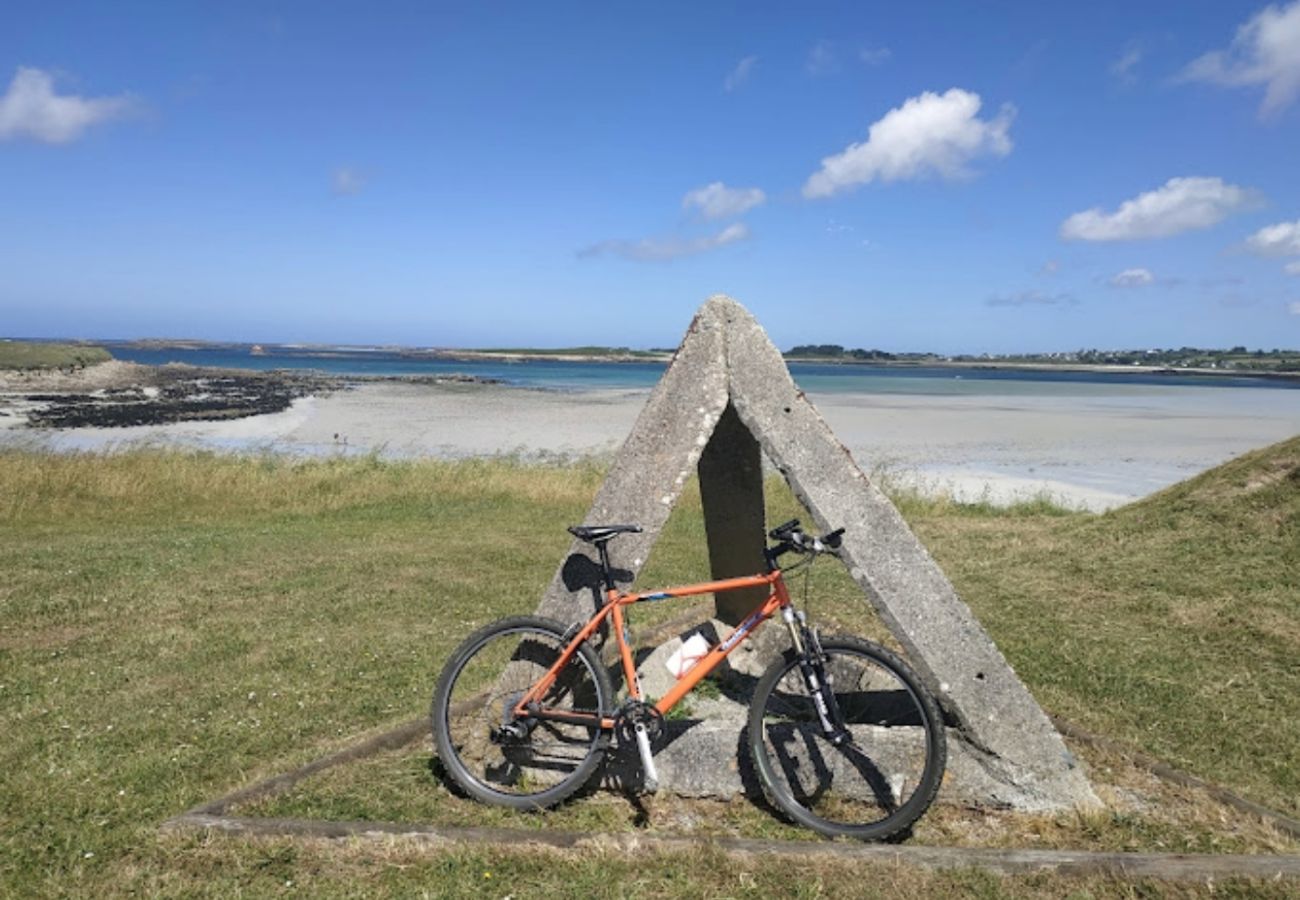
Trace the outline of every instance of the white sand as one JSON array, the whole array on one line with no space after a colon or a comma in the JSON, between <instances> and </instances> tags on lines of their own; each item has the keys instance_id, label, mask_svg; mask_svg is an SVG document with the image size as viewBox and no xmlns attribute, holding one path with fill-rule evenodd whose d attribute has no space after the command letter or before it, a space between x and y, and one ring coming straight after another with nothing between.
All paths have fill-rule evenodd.
<instances>
[{"instance_id":1,"label":"white sand","mask_svg":"<svg viewBox=\"0 0 1300 900\"><path fill-rule=\"evenodd\" d=\"M810 397L863 468L971 500L984 496L998 503L1045 492L1068 504L1103 509L1136 499L1242 453L1300 433L1300 389L1106 386L1104 390L1058 395L977 395L823 394ZM535 457L607 454L621 446L649 392L645 390L611 390L568 393L475 385L433 386L370 382L350 391L301 400L282 413L225 422L39 432L0 427L0 443L35 441L63 449L100 449L159 442L233 450L271 450L309 455L379 452L387 456L460 457L512 453Z\"/></svg>"}]
</instances>

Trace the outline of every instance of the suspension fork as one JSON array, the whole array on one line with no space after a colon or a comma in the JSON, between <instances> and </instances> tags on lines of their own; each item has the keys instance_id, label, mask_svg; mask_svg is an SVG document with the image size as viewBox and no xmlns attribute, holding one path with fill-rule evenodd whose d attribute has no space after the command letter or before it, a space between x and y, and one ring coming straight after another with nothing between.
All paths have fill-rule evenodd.
<instances>
[{"instance_id":1,"label":"suspension fork","mask_svg":"<svg viewBox=\"0 0 1300 900\"><path fill-rule=\"evenodd\" d=\"M839 746L850 740L851 736L846 727L836 699L830 677L825 670L825 656L821 648L820 640L814 631L807 626L805 615L788 604L782 608L782 617L790 634L802 677L817 714L820 726L826 738L835 746Z\"/></svg>"}]
</instances>

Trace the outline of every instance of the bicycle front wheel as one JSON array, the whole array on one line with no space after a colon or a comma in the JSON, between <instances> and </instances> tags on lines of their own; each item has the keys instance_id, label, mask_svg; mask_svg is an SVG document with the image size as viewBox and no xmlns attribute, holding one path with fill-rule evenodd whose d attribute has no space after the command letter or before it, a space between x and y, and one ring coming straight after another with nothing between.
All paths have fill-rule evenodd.
<instances>
[{"instance_id":1,"label":"bicycle front wheel","mask_svg":"<svg viewBox=\"0 0 1300 900\"><path fill-rule=\"evenodd\" d=\"M756 769L771 801L798 823L826 835L879 841L905 830L923 814L936 796L946 763L946 742L939 707L902 659L882 647L860 639L843 637L823 640L824 666L830 693L842 719L843 731L834 739L826 734L802 673L798 657L792 650L770 667L757 684L748 726L748 741Z\"/></svg>"},{"instance_id":2,"label":"bicycle front wheel","mask_svg":"<svg viewBox=\"0 0 1300 900\"><path fill-rule=\"evenodd\" d=\"M516 716L512 712L530 688L560 661L567 643L562 624L538 617L515 617L492 624L471 635L447 662L434 694L431 715L435 748L450 778L471 796L484 802L521 809L543 808L557 804L582 786L592 775L604 755L609 739L600 726L600 717L610 707L612 692L609 678L594 652L585 644L568 660L538 704L542 709L568 718L564 721Z\"/></svg>"}]
</instances>

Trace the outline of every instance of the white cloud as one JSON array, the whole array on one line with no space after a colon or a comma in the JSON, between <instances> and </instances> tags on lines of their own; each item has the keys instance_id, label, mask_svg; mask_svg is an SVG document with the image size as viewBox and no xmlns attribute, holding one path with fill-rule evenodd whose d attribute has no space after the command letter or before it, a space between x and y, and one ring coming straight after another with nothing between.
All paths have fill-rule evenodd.
<instances>
[{"instance_id":1,"label":"white cloud","mask_svg":"<svg viewBox=\"0 0 1300 900\"><path fill-rule=\"evenodd\" d=\"M728 74L724 80L724 90L728 92L734 91L742 86L749 78L759 59L755 54L743 58Z\"/></svg>"},{"instance_id":2,"label":"white cloud","mask_svg":"<svg viewBox=\"0 0 1300 900\"><path fill-rule=\"evenodd\" d=\"M1008 295L995 295L986 299L985 305L996 307L1051 306L1061 305L1076 305L1079 301L1068 293L1059 293L1051 294L1037 290L1027 290Z\"/></svg>"},{"instance_id":3,"label":"white cloud","mask_svg":"<svg viewBox=\"0 0 1300 900\"><path fill-rule=\"evenodd\" d=\"M879 66L884 64L890 60L892 56L892 51L887 47L881 47L875 48L866 48L859 51L859 57L862 62L869 66Z\"/></svg>"},{"instance_id":4,"label":"white cloud","mask_svg":"<svg viewBox=\"0 0 1300 900\"><path fill-rule=\"evenodd\" d=\"M829 40L819 40L810 51L806 64L806 70L810 75L817 76L831 74L839 69L839 61L833 45Z\"/></svg>"},{"instance_id":5,"label":"white cloud","mask_svg":"<svg viewBox=\"0 0 1300 900\"><path fill-rule=\"evenodd\" d=\"M683 198L682 206L685 210L694 207L698 208L705 219L712 220L738 216L765 202L766 198L765 194L760 188L730 188L721 182L715 182L688 192Z\"/></svg>"},{"instance_id":6,"label":"white cloud","mask_svg":"<svg viewBox=\"0 0 1300 900\"><path fill-rule=\"evenodd\" d=\"M1300 0L1295 0L1289 6L1269 5L1239 27L1228 49L1208 52L1193 61L1184 69L1180 79L1232 86L1264 85L1266 92L1259 112L1263 116L1274 115L1300 96Z\"/></svg>"},{"instance_id":7,"label":"white cloud","mask_svg":"<svg viewBox=\"0 0 1300 900\"><path fill-rule=\"evenodd\" d=\"M1133 70L1142 59L1143 53L1141 46L1135 43L1130 43L1126 48L1123 54L1110 65L1109 70L1112 75L1118 79L1127 83L1131 83L1137 79Z\"/></svg>"},{"instance_id":8,"label":"white cloud","mask_svg":"<svg viewBox=\"0 0 1300 900\"><path fill-rule=\"evenodd\" d=\"M647 238L633 241L625 240L607 240L581 250L578 255L583 258L610 256L636 261L649 262L668 261L680 257L696 255L750 238L750 231L744 223L733 223L716 234L693 238Z\"/></svg>"},{"instance_id":9,"label":"white cloud","mask_svg":"<svg viewBox=\"0 0 1300 900\"><path fill-rule=\"evenodd\" d=\"M0 99L0 140L24 137L48 143L65 143L77 139L88 128L96 124L123 117L134 110L137 102L129 95L95 98L55 94L53 75L40 69L19 66L7 91Z\"/></svg>"},{"instance_id":10,"label":"white cloud","mask_svg":"<svg viewBox=\"0 0 1300 900\"><path fill-rule=\"evenodd\" d=\"M1108 213L1097 207L1071 215L1060 226L1060 237L1069 240L1106 241L1165 237L1214 225L1231 214L1256 207L1263 201L1258 192L1226 183L1218 177L1183 177L1171 179L1163 186L1123 202L1115 212Z\"/></svg>"},{"instance_id":11,"label":"white cloud","mask_svg":"<svg viewBox=\"0 0 1300 900\"><path fill-rule=\"evenodd\" d=\"M1109 284L1114 287L1128 288L1146 286L1155 282L1155 276L1148 270L1144 268L1131 268L1118 273L1109 279Z\"/></svg>"},{"instance_id":12,"label":"white cloud","mask_svg":"<svg viewBox=\"0 0 1300 900\"><path fill-rule=\"evenodd\" d=\"M366 185L369 179L362 173L351 167L344 166L334 169L331 175L331 187L334 193L340 195L353 195L359 193Z\"/></svg>"},{"instance_id":13,"label":"white cloud","mask_svg":"<svg viewBox=\"0 0 1300 900\"><path fill-rule=\"evenodd\" d=\"M1289 303L1288 310L1291 315L1300 316L1300 301L1293 301Z\"/></svg>"},{"instance_id":14,"label":"white cloud","mask_svg":"<svg viewBox=\"0 0 1300 900\"><path fill-rule=\"evenodd\" d=\"M1284 266L1284 270L1287 274L1300 276L1300 261L1288 263Z\"/></svg>"},{"instance_id":15,"label":"white cloud","mask_svg":"<svg viewBox=\"0 0 1300 900\"><path fill-rule=\"evenodd\" d=\"M866 142L853 144L840 153L823 159L821 169L810 177L803 187L804 196L810 198L826 197L874 180L890 181L923 177L932 173L951 180L968 174L967 163L981 155L1006 156L1013 149L1008 130L1014 115L1014 107L1006 104L995 118L986 121L977 117L982 103L978 94L954 88L941 95L929 91L909 99L871 125Z\"/></svg>"},{"instance_id":16,"label":"white cloud","mask_svg":"<svg viewBox=\"0 0 1300 900\"><path fill-rule=\"evenodd\" d=\"M1246 240L1247 247L1255 253L1266 256L1287 256L1300 255L1300 219L1293 222L1282 222L1264 227Z\"/></svg>"}]
</instances>

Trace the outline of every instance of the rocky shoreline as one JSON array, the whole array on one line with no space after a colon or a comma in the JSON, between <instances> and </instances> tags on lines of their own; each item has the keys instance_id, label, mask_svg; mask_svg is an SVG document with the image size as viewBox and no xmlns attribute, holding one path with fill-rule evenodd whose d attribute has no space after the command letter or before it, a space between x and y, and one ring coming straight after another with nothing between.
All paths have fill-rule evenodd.
<instances>
[{"instance_id":1,"label":"rocky shoreline","mask_svg":"<svg viewBox=\"0 0 1300 900\"><path fill-rule=\"evenodd\" d=\"M201 421L222 421L283 412L299 398L328 395L364 381L399 381L423 384L482 383L489 380L467 375L340 377L313 371L278 370L264 371L204 368L181 364L150 366L114 361L71 372L39 371L0 373L0 425L38 429L113 428Z\"/></svg>"}]
</instances>

